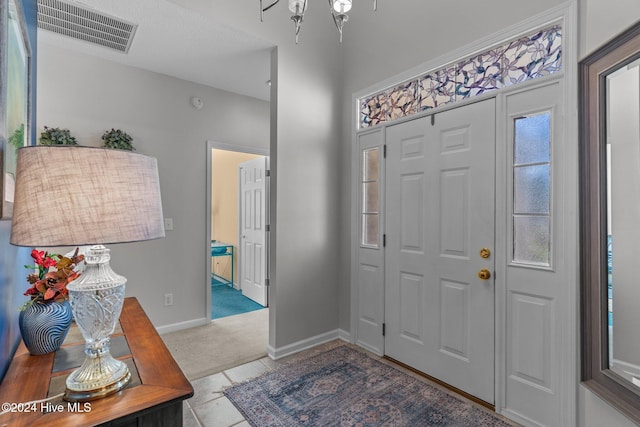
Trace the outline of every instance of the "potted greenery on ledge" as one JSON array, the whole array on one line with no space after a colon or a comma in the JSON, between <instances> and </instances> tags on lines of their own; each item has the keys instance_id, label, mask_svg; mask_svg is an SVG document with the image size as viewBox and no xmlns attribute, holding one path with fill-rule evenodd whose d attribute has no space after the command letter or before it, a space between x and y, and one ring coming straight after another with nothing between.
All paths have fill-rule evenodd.
<instances>
[{"instance_id":1,"label":"potted greenery on ledge","mask_svg":"<svg viewBox=\"0 0 640 427\"><path fill-rule=\"evenodd\" d=\"M135 150L132 144L133 138L125 132L119 129L112 129L105 132L101 137L104 142L104 147L107 148L124 150L131 151Z\"/></svg>"},{"instance_id":2,"label":"potted greenery on ledge","mask_svg":"<svg viewBox=\"0 0 640 427\"><path fill-rule=\"evenodd\" d=\"M49 146L54 145L78 145L76 138L71 135L69 129L54 128L50 128L44 125L44 130L41 134L39 141L40 145L45 145Z\"/></svg>"}]
</instances>

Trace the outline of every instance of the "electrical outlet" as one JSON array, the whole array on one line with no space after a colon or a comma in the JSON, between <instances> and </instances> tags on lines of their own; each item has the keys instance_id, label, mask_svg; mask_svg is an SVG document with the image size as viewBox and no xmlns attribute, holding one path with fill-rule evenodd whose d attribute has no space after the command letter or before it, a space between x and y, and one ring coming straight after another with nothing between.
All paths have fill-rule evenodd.
<instances>
[{"instance_id":1,"label":"electrical outlet","mask_svg":"<svg viewBox=\"0 0 640 427\"><path fill-rule=\"evenodd\" d=\"M172 306L173 304L173 295L172 293L168 293L164 295L164 306Z\"/></svg>"}]
</instances>

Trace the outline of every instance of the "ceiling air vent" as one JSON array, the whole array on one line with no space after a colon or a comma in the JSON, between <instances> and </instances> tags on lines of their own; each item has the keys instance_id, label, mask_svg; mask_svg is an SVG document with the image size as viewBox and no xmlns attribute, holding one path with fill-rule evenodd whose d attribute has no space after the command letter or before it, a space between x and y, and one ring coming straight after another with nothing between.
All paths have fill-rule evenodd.
<instances>
[{"instance_id":1,"label":"ceiling air vent","mask_svg":"<svg viewBox=\"0 0 640 427\"><path fill-rule=\"evenodd\" d=\"M58 0L38 0L38 28L50 31L80 40L95 44L122 52L127 53L131 44L137 25L83 6L79 4L65 2Z\"/></svg>"}]
</instances>

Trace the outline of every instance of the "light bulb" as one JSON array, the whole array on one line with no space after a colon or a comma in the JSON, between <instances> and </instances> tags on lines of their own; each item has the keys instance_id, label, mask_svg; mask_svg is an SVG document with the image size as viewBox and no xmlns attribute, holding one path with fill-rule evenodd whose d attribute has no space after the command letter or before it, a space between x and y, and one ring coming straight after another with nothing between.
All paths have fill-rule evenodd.
<instances>
[{"instance_id":1,"label":"light bulb","mask_svg":"<svg viewBox=\"0 0 640 427\"><path fill-rule=\"evenodd\" d=\"M352 7L352 0L333 0L333 9L338 13L342 14L346 13L350 11Z\"/></svg>"},{"instance_id":2,"label":"light bulb","mask_svg":"<svg viewBox=\"0 0 640 427\"><path fill-rule=\"evenodd\" d=\"M289 0L289 10L293 13L297 15L301 15L303 12L305 8L305 0Z\"/></svg>"}]
</instances>

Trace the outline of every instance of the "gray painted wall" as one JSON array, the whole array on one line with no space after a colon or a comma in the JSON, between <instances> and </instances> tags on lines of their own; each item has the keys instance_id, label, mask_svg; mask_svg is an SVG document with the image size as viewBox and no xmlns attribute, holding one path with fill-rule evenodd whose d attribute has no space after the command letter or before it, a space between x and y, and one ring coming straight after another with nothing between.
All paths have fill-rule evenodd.
<instances>
[{"instance_id":1,"label":"gray painted wall","mask_svg":"<svg viewBox=\"0 0 640 427\"><path fill-rule=\"evenodd\" d=\"M579 57L582 58L592 52L607 41L619 34L622 31L632 25L640 19L640 3L635 0L578 0L579 8Z\"/></svg>"},{"instance_id":2,"label":"gray painted wall","mask_svg":"<svg viewBox=\"0 0 640 427\"><path fill-rule=\"evenodd\" d=\"M158 161L164 216L173 218L174 231L167 231L164 239L111 246L113 269L128 278L127 296L136 296L156 327L197 320L204 320L206 315L206 249L209 239L206 235L206 178L207 140L266 148L269 142L269 102L227 92L85 55L40 42L38 80L38 132L44 126L69 128L81 145L102 146L101 133L112 128L120 128L131 134L136 152L156 157ZM205 102L202 110L196 110L190 104L191 96L198 96ZM164 307L164 293L174 293L174 306Z\"/></svg>"},{"instance_id":3,"label":"gray painted wall","mask_svg":"<svg viewBox=\"0 0 640 427\"><path fill-rule=\"evenodd\" d=\"M234 22L237 29L260 36L277 45L277 72L272 75L272 102L278 104L278 109L271 109L270 124L251 130L241 118L248 113L242 109L236 117L229 117L229 104L218 97L217 110L213 112L206 107L197 113L188 106L188 98L204 87L196 85L176 87L174 83L169 84L170 92L166 93L169 78L66 53L58 58L54 47L41 55L43 65L38 73L42 87L39 99L40 125L70 127L83 144L98 140L103 128L118 127L132 130L139 151L158 157L165 216L174 218L175 230L162 240L113 246L113 265L129 279L128 293L139 297L156 326L199 320L204 314L205 259L202 252L206 247L204 195L205 183L204 139L231 144L249 145L271 133L270 146L272 162L272 256L275 260L270 294L272 330L269 345L278 348L337 328L338 316L337 289L338 239L340 228L338 202L339 187L338 156L341 94L335 84L340 80L341 55L333 31L325 32L328 16L318 14L305 20L303 44L296 47L288 16L273 15L262 25L258 22L258 4L225 0L214 5L207 1L175 1L206 15L218 23ZM162 295L174 291L174 307L162 307ZM193 117L207 113L213 114L207 124ZM172 259L173 272L164 271L167 259ZM112 97L123 98L121 103L112 102ZM207 96L198 95L209 105ZM149 265L158 267L149 272Z\"/></svg>"},{"instance_id":4,"label":"gray painted wall","mask_svg":"<svg viewBox=\"0 0 640 427\"><path fill-rule=\"evenodd\" d=\"M336 329L338 325L338 273L341 263L339 245L341 229L340 200L341 177L340 168L340 148L344 142L340 140L341 110L342 95L341 90L342 52L326 8L319 2L312 2L303 27L300 45L294 43L293 28L285 2L267 13L263 24L259 20L259 3L228 0L173 0L174 2L193 9L219 23L232 22L237 29L265 39L277 46L277 74L272 73L272 106L272 136L270 148L272 171L272 199L271 212L272 232L271 253L274 260L270 293L270 326L270 346L278 348Z\"/></svg>"}]
</instances>

